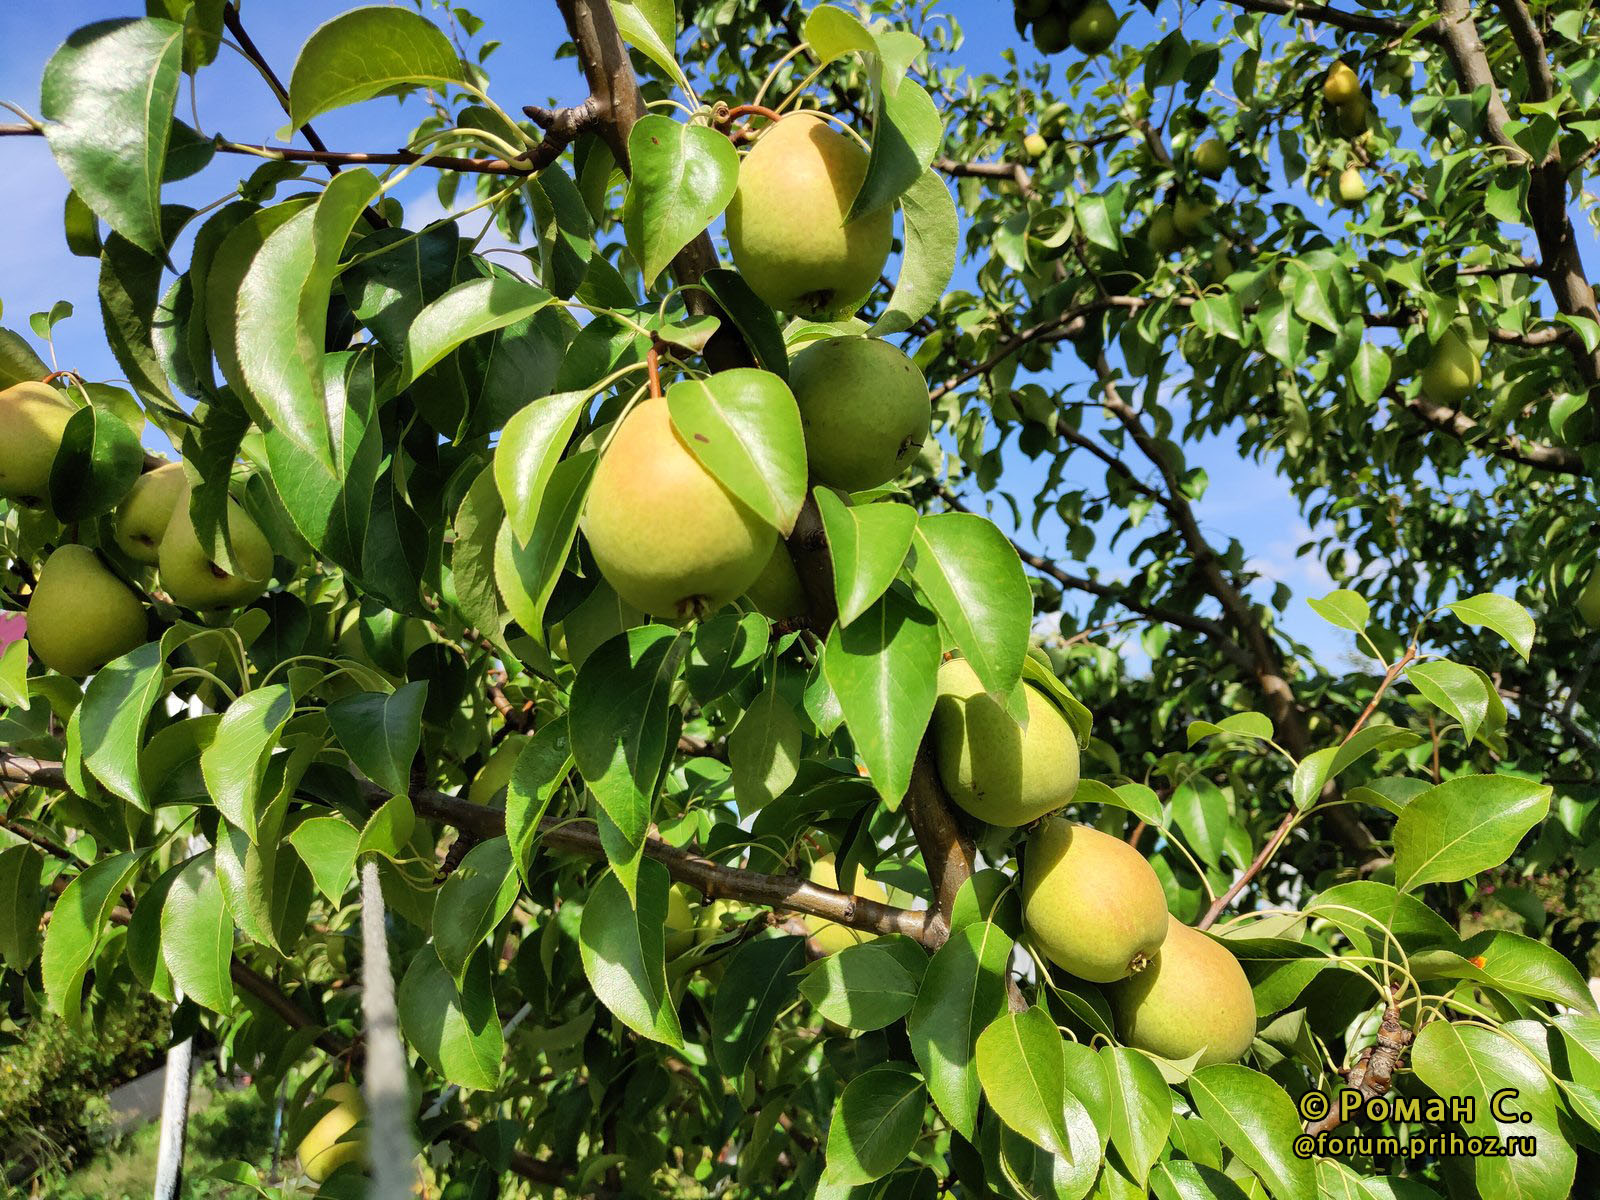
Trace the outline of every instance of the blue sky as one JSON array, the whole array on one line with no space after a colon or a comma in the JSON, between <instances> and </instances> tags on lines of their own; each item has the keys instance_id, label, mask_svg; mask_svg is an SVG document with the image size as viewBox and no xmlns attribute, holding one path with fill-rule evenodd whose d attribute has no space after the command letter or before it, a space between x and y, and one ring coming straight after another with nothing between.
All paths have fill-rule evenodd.
<instances>
[{"instance_id":1,"label":"blue sky","mask_svg":"<svg viewBox=\"0 0 1600 1200\"><path fill-rule=\"evenodd\" d=\"M75 305L76 315L57 327L58 361L99 379L119 374L105 347L95 297L97 263L67 254L59 220L67 187L41 138L0 139L0 211L7 215L7 235L0 243L0 322L26 332L28 316L63 298ZM1351 646L1347 636L1325 626L1303 603L1331 587L1320 564L1295 553L1310 534L1289 495L1287 483L1263 465L1241 460L1230 438L1216 438L1189 447L1192 464L1206 468L1213 486L1196 508L1207 532L1219 545L1236 536L1267 580L1262 595L1280 580L1295 593L1284 624L1330 665L1341 659ZM492 92L507 110L529 101L571 103L586 92L573 60L554 61L552 51L566 35L551 0L480 0L470 6L504 44L490 61ZM139 0L73 0L56 6L5 5L0 11L0 96L37 113L40 75L46 59L73 29L92 21L139 12ZM260 78L234 53L225 49L217 64L200 74L200 127L243 141L269 140L284 124L283 114ZM244 4L246 26L279 75L286 80L300 45L317 25L342 8L322 0L279 0ZM417 114L380 99L318 118L318 130L333 149L386 149L400 146ZM1018 42L1003 0L945 0L968 37L956 59L971 73L1006 71L1003 53ZM215 201L254 165L249 160L221 157L199 177L168 187L168 199L193 204ZM440 214L428 171L416 174L397 190L413 224ZM1022 535L1032 547L1077 569L1066 557L1058 527L1045 526L1038 537ZM1026 500L1036 469L1018 456L1006 487ZM1112 577L1123 569L1119 556L1102 548L1091 564ZM1060 381L1085 382L1073 356L1062 353ZM1084 461L1085 478L1100 479L1099 464ZM1052 61L1057 73L1073 58L1070 53ZM180 101L180 115L190 119L187 93ZM1152 20L1140 10L1138 36ZM1022 61L1037 61L1025 46Z\"/></svg>"}]
</instances>

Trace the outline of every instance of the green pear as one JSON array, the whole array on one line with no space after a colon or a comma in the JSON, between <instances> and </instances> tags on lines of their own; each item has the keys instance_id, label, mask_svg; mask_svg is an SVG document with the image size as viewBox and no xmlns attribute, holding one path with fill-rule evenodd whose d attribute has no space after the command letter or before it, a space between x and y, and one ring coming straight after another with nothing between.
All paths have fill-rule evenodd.
<instances>
[{"instance_id":1,"label":"green pear","mask_svg":"<svg viewBox=\"0 0 1600 1200\"><path fill-rule=\"evenodd\" d=\"M955 658L941 665L938 674L938 693L932 721L936 765L946 791L963 810L989 824L1014 827L1027 824L1069 803L1080 778L1078 742L1060 709L1033 685L1024 685L1028 720L1024 730L1001 703L987 693L967 660Z\"/></svg>"},{"instance_id":2,"label":"green pear","mask_svg":"<svg viewBox=\"0 0 1600 1200\"><path fill-rule=\"evenodd\" d=\"M1202 197L1180 192L1173 202L1172 219L1177 232L1186 238L1192 237L1202 232L1212 209L1211 204Z\"/></svg>"},{"instance_id":3,"label":"green pear","mask_svg":"<svg viewBox=\"0 0 1600 1200\"><path fill-rule=\"evenodd\" d=\"M1162 882L1146 858L1124 841L1093 828L1057 817L1042 822L1029 836L1023 864L1023 920L1034 942L1051 962L1081 979L1108 984L1143 970L1163 944L1168 932L1168 914Z\"/></svg>"},{"instance_id":4,"label":"green pear","mask_svg":"<svg viewBox=\"0 0 1600 1200\"><path fill-rule=\"evenodd\" d=\"M1462 337L1453 329L1448 329L1433 347L1429 360L1422 373L1421 385L1424 395L1435 403L1451 406L1457 405L1479 384L1481 369L1477 358Z\"/></svg>"},{"instance_id":5,"label":"green pear","mask_svg":"<svg viewBox=\"0 0 1600 1200\"><path fill-rule=\"evenodd\" d=\"M55 550L43 565L28 606L26 632L32 651L44 665L62 674L77 677L88 675L146 642L146 610L139 598L101 562L91 549L80 545L64 545Z\"/></svg>"},{"instance_id":6,"label":"green pear","mask_svg":"<svg viewBox=\"0 0 1600 1200\"><path fill-rule=\"evenodd\" d=\"M1215 138L1210 138L1199 144L1191 153L1191 161L1195 169L1202 175L1211 179L1220 178L1230 165L1230 155L1221 141Z\"/></svg>"},{"instance_id":7,"label":"green pear","mask_svg":"<svg viewBox=\"0 0 1600 1200\"><path fill-rule=\"evenodd\" d=\"M792 557L786 545L781 539L777 539L770 557L757 578L746 590L745 595L757 611L772 621L792 621L805 616L808 610L808 599L796 571Z\"/></svg>"},{"instance_id":8,"label":"green pear","mask_svg":"<svg viewBox=\"0 0 1600 1200\"><path fill-rule=\"evenodd\" d=\"M1062 12L1058 10L1049 13L1037 20L1033 26L1033 37L1035 46L1039 53L1047 55L1055 54L1064 50L1071 44L1070 19Z\"/></svg>"},{"instance_id":9,"label":"green pear","mask_svg":"<svg viewBox=\"0 0 1600 1200\"><path fill-rule=\"evenodd\" d=\"M825 955L874 939L877 935L832 922L817 916L803 913L802 921L809 932L811 939ZM808 875L810 882L826 887L838 889L835 856L830 854L812 861ZM854 881L852 895L886 904L889 896L883 886L858 869Z\"/></svg>"},{"instance_id":10,"label":"green pear","mask_svg":"<svg viewBox=\"0 0 1600 1200\"><path fill-rule=\"evenodd\" d=\"M1365 199L1368 193L1367 184L1359 168L1354 165L1349 165L1341 172L1336 181L1335 190L1338 201L1344 206L1353 207L1360 205Z\"/></svg>"},{"instance_id":11,"label":"green pear","mask_svg":"<svg viewBox=\"0 0 1600 1200\"><path fill-rule=\"evenodd\" d=\"M231 574L211 559L200 542L187 504L177 504L159 546L158 559L161 586L176 604L199 611L240 607L263 594L273 571L273 552L258 524L231 498L227 503L228 534L232 553L240 573Z\"/></svg>"},{"instance_id":12,"label":"green pear","mask_svg":"<svg viewBox=\"0 0 1600 1200\"><path fill-rule=\"evenodd\" d=\"M731 495L694 457L671 423L666 399L653 397L639 404L621 420L594 473L581 524L599 569L623 601L659 617L677 620L702 617L739 596L757 579L771 556L777 532Z\"/></svg>"},{"instance_id":13,"label":"green pear","mask_svg":"<svg viewBox=\"0 0 1600 1200\"><path fill-rule=\"evenodd\" d=\"M55 388L41 382L25 381L0 390L0 496L25 505L42 507L47 496L50 471L60 446L65 427L74 410L67 398Z\"/></svg>"},{"instance_id":14,"label":"green pear","mask_svg":"<svg viewBox=\"0 0 1600 1200\"><path fill-rule=\"evenodd\" d=\"M1342 106L1363 95L1359 78L1355 72L1344 62L1338 61L1330 68L1323 82L1323 93L1326 100L1336 106Z\"/></svg>"},{"instance_id":15,"label":"green pear","mask_svg":"<svg viewBox=\"0 0 1600 1200\"><path fill-rule=\"evenodd\" d=\"M1354 98L1336 107L1335 111L1337 128L1342 136L1352 139L1358 138L1367 130L1369 110L1369 105L1364 95L1358 93Z\"/></svg>"},{"instance_id":16,"label":"green pear","mask_svg":"<svg viewBox=\"0 0 1600 1200\"><path fill-rule=\"evenodd\" d=\"M1048 152L1049 142L1041 133L1035 132L1026 135L1023 140L1023 149L1026 156L1029 160L1036 160L1042 157Z\"/></svg>"},{"instance_id":17,"label":"green pear","mask_svg":"<svg viewBox=\"0 0 1600 1200\"><path fill-rule=\"evenodd\" d=\"M1048 139L1059 138L1065 130L1068 120L1072 113L1071 107L1065 101L1055 101L1044 109L1038 120L1039 132Z\"/></svg>"},{"instance_id":18,"label":"green pear","mask_svg":"<svg viewBox=\"0 0 1600 1200\"><path fill-rule=\"evenodd\" d=\"M1035 21L1046 15L1050 10L1055 0L1017 0L1015 7L1022 17L1029 22Z\"/></svg>"},{"instance_id":19,"label":"green pear","mask_svg":"<svg viewBox=\"0 0 1600 1200\"><path fill-rule=\"evenodd\" d=\"M892 204L846 222L846 218L867 171L868 155L856 142L813 115L797 113L775 123L762 135L740 165L737 188L726 212L726 232L735 265L748 284L768 305L784 313L828 319L853 313L878 281L892 245Z\"/></svg>"},{"instance_id":20,"label":"green pear","mask_svg":"<svg viewBox=\"0 0 1600 1200\"><path fill-rule=\"evenodd\" d=\"M517 761L531 739L527 735L511 734L505 738L479 770L469 786L467 796L470 803L487 806L504 803L504 795Z\"/></svg>"},{"instance_id":21,"label":"green pear","mask_svg":"<svg viewBox=\"0 0 1600 1200\"><path fill-rule=\"evenodd\" d=\"M1591 628L1600 628L1600 568L1596 568L1591 574L1576 602L1577 611L1581 619Z\"/></svg>"},{"instance_id":22,"label":"green pear","mask_svg":"<svg viewBox=\"0 0 1600 1200\"><path fill-rule=\"evenodd\" d=\"M329 1088L323 1099L334 1103L334 1107L323 1115L299 1143L297 1153L303 1172L313 1183L320 1184L340 1167L351 1163L363 1168L367 1157L367 1141L363 1125L366 1113L363 1097L356 1085L341 1081Z\"/></svg>"},{"instance_id":23,"label":"green pear","mask_svg":"<svg viewBox=\"0 0 1600 1200\"><path fill-rule=\"evenodd\" d=\"M1170 205L1162 205L1155 210L1145 228L1145 237L1152 251L1159 257L1165 258L1185 244L1186 240L1176 227L1172 210Z\"/></svg>"},{"instance_id":24,"label":"green pear","mask_svg":"<svg viewBox=\"0 0 1600 1200\"><path fill-rule=\"evenodd\" d=\"M139 562L155 565L159 558L159 546L178 503L187 501L189 486L182 463L169 463L141 475L118 509L115 528L115 543L129 557Z\"/></svg>"},{"instance_id":25,"label":"green pear","mask_svg":"<svg viewBox=\"0 0 1600 1200\"><path fill-rule=\"evenodd\" d=\"M1198 1066L1237 1061L1250 1046L1256 1031L1256 1014L1251 985L1235 957L1224 945L1170 917L1167 935L1149 967L1107 989L1120 1037L1125 1044L1179 1062L1198 1054Z\"/></svg>"},{"instance_id":26,"label":"green pear","mask_svg":"<svg viewBox=\"0 0 1600 1200\"><path fill-rule=\"evenodd\" d=\"M675 883L669 888L667 913L665 919L666 941L666 954L668 958L678 957L693 947L697 940L697 921L691 905L691 891L683 883Z\"/></svg>"},{"instance_id":27,"label":"green pear","mask_svg":"<svg viewBox=\"0 0 1600 1200\"><path fill-rule=\"evenodd\" d=\"M789 380L802 418L810 474L816 481L851 492L872 488L896 478L911 464L930 433L931 409L928 387L920 369L900 350L886 341L862 336L845 336L811 343L792 358Z\"/></svg>"},{"instance_id":28,"label":"green pear","mask_svg":"<svg viewBox=\"0 0 1600 1200\"><path fill-rule=\"evenodd\" d=\"M1119 26L1119 21L1114 10L1106 0L1090 0L1071 21L1068 28L1068 36L1073 47L1081 53L1089 56L1101 54L1114 42Z\"/></svg>"}]
</instances>

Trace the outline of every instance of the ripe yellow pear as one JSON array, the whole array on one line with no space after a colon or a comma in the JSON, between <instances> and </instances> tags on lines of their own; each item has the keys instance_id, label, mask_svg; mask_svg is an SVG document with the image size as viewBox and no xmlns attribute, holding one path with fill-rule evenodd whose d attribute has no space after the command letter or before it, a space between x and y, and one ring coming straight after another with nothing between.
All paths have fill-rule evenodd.
<instances>
[{"instance_id":1,"label":"ripe yellow pear","mask_svg":"<svg viewBox=\"0 0 1600 1200\"><path fill-rule=\"evenodd\" d=\"M75 410L65 396L55 388L41 382L25 381L0 390L0 496L25 505L42 506L47 496L50 471L61 442L65 425Z\"/></svg>"},{"instance_id":2,"label":"ripe yellow pear","mask_svg":"<svg viewBox=\"0 0 1600 1200\"><path fill-rule=\"evenodd\" d=\"M467 799L472 803L486 806L504 803L504 794L517 761L530 740L527 735L513 734L503 740L480 769L468 788Z\"/></svg>"},{"instance_id":3,"label":"ripe yellow pear","mask_svg":"<svg viewBox=\"0 0 1600 1200\"><path fill-rule=\"evenodd\" d=\"M1119 27L1119 22L1115 12L1106 0L1090 0L1071 21L1068 28L1069 39L1074 48L1085 55L1096 55L1101 53L1113 43Z\"/></svg>"},{"instance_id":4,"label":"ripe yellow pear","mask_svg":"<svg viewBox=\"0 0 1600 1200\"><path fill-rule=\"evenodd\" d=\"M849 336L813 342L793 357L789 380L801 415L810 474L816 481L848 491L859 491L881 485L899 476L912 462L930 433L931 407L926 380L913 361L898 348L877 338Z\"/></svg>"},{"instance_id":5,"label":"ripe yellow pear","mask_svg":"<svg viewBox=\"0 0 1600 1200\"><path fill-rule=\"evenodd\" d=\"M1180 1062L1199 1052L1198 1066L1235 1061L1251 1046L1257 1023L1251 986L1236 958L1220 943L1170 917L1167 935L1153 961L1142 971L1108 989L1119 1036L1128 1045Z\"/></svg>"},{"instance_id":6,"label":"ripe yellow pear","mask_svg":"<svg viewBox=\"0 0 1600 1200\"><path fill-rule=\"evenodd\" d=\"M1591 574L1578 598L1576 606L1579 616L1590 628L1600 628L1600 568L1596 568Z\"/></svg>"},{"instance_id":7,"label":"ripe yellow pear","mask_svg":"<svg viewBox=\"0 0 1600 1200\"><path fill-rule=\"evenodd\" d=\"M1221 141L1215 138L1210 138L1196 146L1191 157L1191 161L1198 172L1208 178L1217 179L1226 171L1230 163L1229 153Z\"/></svg>"},{"instance_id":8,"label":"ripe yellow pear","mask_svg":"<svg viewBox=\"0 0 1600 1200\"><path fill-rule=\"evenodd\" d=\"M159 560L159 546L178 504L187 502L189 485L181 463L169 463L141 475L118 509L115 528L115 541L119 548L133 560L153 565Z\"/></svg>"},{"instance_id":9,"label":"ripe yellow pear","mask_svg":"<svg viewBox=\"0 0 1600 1200\"><path fill-rule=\"evenodd\" d=\"M1335 63L1328 72L1323 83L1323 93L1326 100L1333 105L1342 106L1362 95L1360 80L1356 73L1346 64L1341 61Z\"/></svg>"},{"instance_id":10,"label":"ripe yellow pear","mask_svg":"<svg viewBox=\"0 0 1600 1200\"><path fill-rule=\"evenodd\" d=\"M1367 184L1359 168L1354 165L1349 165L1338 175L1335 188L1338 201L1343 205L1353 207L1364 201L1368 193Z\"/></svg>"},{"instance_id":11,"label":"ripe yellow pear","mask_svg":"<svg viewBox=\"0 0 1600 1200\"><path fill-rule=\"evenodd\" d=\"M792 557L786 545L781 539L777 539L768 561L755 581L750 584L745 593L746 597L761 614L774 621L794 620L805 615L808 609L808 600L796 571Z\"/></svg>"},{"instance_id":12,"label":"ripe yellow pear","mask_svg":"<svg viewBox=\"0 0 1600 1200\"><path fill-rule=\"evenodd\" d=\"M88 675L146 642L146 610L139 598L110 571L88 547L67 544L56 549L44 563L28 606L26 632L32 652L48 667L65 675L79 677Z\"/></svg>"},{"instance_id":13,"label":"ripe yellow pear","mask_svg":"<svg viewBox=\"0 0 1600 1200\"><path fill-rule=\"evenodd\" d=\"M799 114L781 118L762 135L740 165L737 188L726 213L726 232L736 267L755 292L774 309L798 315L827 318L853 313L877 282L891 247L893 227L892 206L845 222L866 172L868 152L815 115Z\"/></svg>"},{"instance_id":14,"label":"ripe yellow pear","mask_svg":"<svg viewBox=\"0 0 1600 1200\"><path fill-rule=\"evenodd\" d=\"M1044 156L1048 152L1049 142L1042 134L1035 132L1026 135L1023 140L1023 149L1027 159L1036 160Z\"/></svg>"},{"instance_id":15,"label":"ripe yellow pear","mask_svg":"<svg viewBox=\"0 0 1600 1200\"><path fill-rule=\"evenodd\" d=\"M1429 360L1422 373L1421 380L1422 390L1426 397L1436 403L1452 406L1459 404L1480 382L1481 369L1477 358L1465 341L1453 328L1445 332L1434 346Z\"/></svg>"},{"instance_id":16,"label":"ripe yellow pear","mask_svg":"<svg viewBox=\"0 0 1600 1200\"><path fill-rule=\"evenodd\" d=\"M740 595L755 581L771 556L777 532L731 495L695 458L672 426L665 398L644 400L624 417L596 467L581 525L601 573L625 602L659 617L679 620L706 615Z\"/></svg>"},{"instance_id":17,"label":"ripe yellow pear","mask_svg":"<svg viewBox=\"0 0 1600 1200\"><path fill-rule=\"evenodd\" d=\"M963 658L942 663L938 673L938 695L932 720L936 764L943 784L953 800L970 815L991 824L1012 827L1027 824L1069 803L1079 780L1079 747L1063 713L1033 685L1025 685L1028 720L1026 729L1021 729L1002 704L987 694L972 667Z\"/></svg>"},{"instance_id":18,"label":"ripe yellow pear","mask_svg":"<svg viewBox=\"0 0 1600 1200\"><path fill-rule=\"evenodd\" d=\"M241 506L230 499L227 504L229 540L234 559L240 570L238 574L229 573L211 559L199 541L187 504L176 504L157 553L161 586L177 604L199 611L236 607L249 603L264 592L273 570L273 551L259 527Z\"/></svg>"},{"instance_id":19,"label":"ripe yellow pear","mask_svg":"<svg viewBox=\"0 0 1600 1200\"><path fill-rule=\"evenodd\" d=\"M1049 960L1081 979L1108 984L1145 969L1168 934L1168 913L1162 883L1147 859L1126 842L1093 828L1057 817L1041 823L1029 836L1023 866L1023 919L1032 939Z\"/></svg>"},{"instance_id":20,"label":"ripe yellow pear","mask_svg":"<svg viewBox=\"0 0 1600 1200\"><path fill-rule=\"evenodd\" d=\"M810 914L802 914L802 920L818 948L825 954L830 954L859 943L872 940L877 935L838 924ZM810 882L831 888L839 888L835 857L830 854L813 861L808 874ZM887 903L887 892L883 886L858 869L854 880L853 895L881 903Z\"/></svg>"},{"instance_id":21,"label":"ripe yellow pear","mask_svg":"<svg viewBox=\"0 0 1600 1200\"><path fill-rule=\"evenodd\" d=\"M364 1167L367 1156L367 1146L364 1130L357 1129L365 1119L365 1105L359 1089L351 1083L341 1082L329 1088L324 1098L336 1106L320 1118L299 1144L296 1151L304 1173L313 1183L320 1184L338 1168L350 1163Z\"/></svg>"}]
</instances>

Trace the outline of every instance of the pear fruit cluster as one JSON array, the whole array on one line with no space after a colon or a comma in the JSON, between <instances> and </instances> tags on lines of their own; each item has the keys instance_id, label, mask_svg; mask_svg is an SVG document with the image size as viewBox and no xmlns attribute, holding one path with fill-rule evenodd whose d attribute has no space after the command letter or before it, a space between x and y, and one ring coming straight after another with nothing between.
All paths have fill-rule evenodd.
<instances>
[{"instance_id":1,"label":"pear fruit cluster","mask_svg":"<svg viewBox=\"0 0 1600 1200\"><path fill-rule=\"evenodd\" d=\"M864 336L845 336L815 342L802 349L791 361L790 382L801 416L810 473L815 481L851 492L877 487L900 475L910 465L929 436L931 413L928 387L920 370L906 354L886 341Z\"/></svg>"},{"instance_id":2,"label":"pear fruit cluster","mask_svg":"<svg viewBox=\"0 0 1600 1200\"><path fill-rule=\"evenodd\" d=\"M1121 23L1116 11L1107 0L1016 0L1015 19L1019 32L1032 28L1032 36L1036 49L1043 54L1055 54L1071 47L1087 57L1104 53L1114 42Z\"/></svg>"},{"instance_id":3,"label":"pear fruit cluster","mask_svg":"<svg viewBox=\"0 0 1600 1200\"><path fill-rule=\"evenodd\" d=\"M1344 61L1337 61L1329 70L1323 81L1323 95L1332 110L1334 121L1342 136L1352 139L1358 138L1367 130L1370 106L1357 73Z\"/></svg>"}]
</instances>

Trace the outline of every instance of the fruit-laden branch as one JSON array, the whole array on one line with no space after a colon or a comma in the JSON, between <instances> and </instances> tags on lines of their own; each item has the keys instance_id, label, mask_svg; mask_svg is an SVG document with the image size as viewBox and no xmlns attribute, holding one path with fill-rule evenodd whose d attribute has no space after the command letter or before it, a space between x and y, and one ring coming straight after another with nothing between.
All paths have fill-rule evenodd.
<instances>
[{"instance_id":1,"label":"fruit-laden branch","mask_svg":"<svg viewBox=\"0 0 1600 1200\"><path fill-rule=\"evenodd\" d=\"M1580 454L1567 448L1536 442L1526 442L1514 436L1501 438L1487 435L1478 422L1460 411L1433 402L1420 394L1405 400L1391 394L1390 399L1398 403L1425 423L1450 435L1471 446L1479 446L1496 456L1538 469L1576 475L1585 473Z\"/></svg>"},{"instance_id":2,"label":"fruit-laden branch","mask_svg":"<svg viewBox=\"0 0 1600 1200\"><path fill-rule=\"evenodd\" d=\"M692 849L672 846L653 834L646 842L644 853L664 865L675 880L691 885L707 899L728 898L814 916L874 934L901 933L933 949L944 942L947 933L928 911L905 909L873 901L790 876L775 876L718 863ZM475 804L432 789L416 788L410 795L416 814L484 840L505 835L505 811ZM539 842L552 851L599 859L606 855L593 821L547 817L540 824ZM71 792L61 765L25 757L0 756L0 781L64 792ZM363 799L376 810L391 798L389 792L365 780L360 783Z\"/></svg>"},{"instance_id":3,"label":"fruit-laden branch","mask_svg":"<svg viewBox=\"0 0 1600 1200\"><path fill-rule=\"evenodd\" d=\"M1414 1034L1402 1023L1397 1005L1392 1000L1386 1008L1375 1043L1362 1051L1355 1065L1345 1073L1345 1086L1361 1095L1363 1104L1386 1095L1391 1086L1394 1073L1400 1068L1404 1054L1414 1039ZM1341 1096L1322 1119L1307 1125L1305 1132L1312 1137L1331 1132L1344 1122L1348 1110L1353 1115L1360 1107L1353 1104L1347 1110ZM1398 992L1399 986L1391 983L1391 996Z\"/></svg>"}]
</instances>

